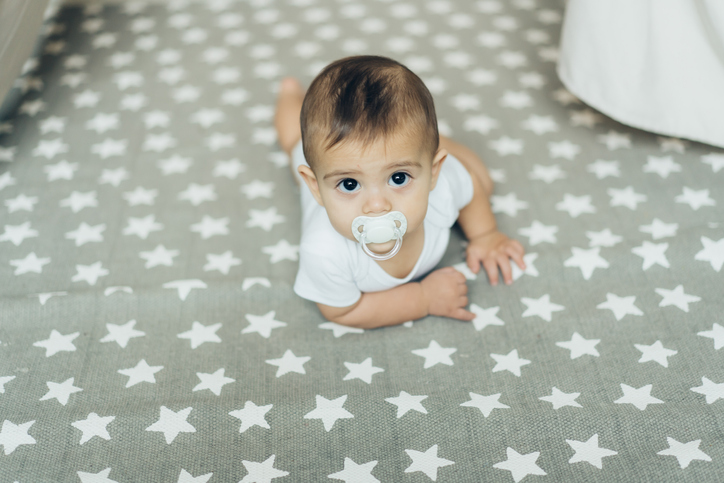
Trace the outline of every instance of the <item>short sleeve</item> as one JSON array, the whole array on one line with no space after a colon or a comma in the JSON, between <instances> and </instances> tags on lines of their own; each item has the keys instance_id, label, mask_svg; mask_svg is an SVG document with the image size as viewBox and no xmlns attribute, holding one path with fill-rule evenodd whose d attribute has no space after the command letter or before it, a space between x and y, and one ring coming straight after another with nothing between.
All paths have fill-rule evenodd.
<instances>
[{"instance_id":1,"label":"short sleeve","mask_svg":"<svg viewBox=\"0 0 724 483\"><path fill-rule=\"evenodd\" d=\"M295 293L301 297L315 302L334 307L348 307L357 302L361 296L361 292L354 281L352 270L341 260L332 260L328 253L322 254L309 250L301 249L299 260L299 268L294 286Z\"/></svg>"},{"instance_id":2,"label":"short sleeve","mask_svg":"<svg viewBox=\"0 0 724 483\"><path fill-rule=\"evenodd\" d=\"M441 176L444 173L446 180L450 187L450 191L452 195L453 204L458 211L469 204L473 197L474 188L471 175L458 159L449 154L447 158L443 164Z\"/></svg>"}]
</instances>

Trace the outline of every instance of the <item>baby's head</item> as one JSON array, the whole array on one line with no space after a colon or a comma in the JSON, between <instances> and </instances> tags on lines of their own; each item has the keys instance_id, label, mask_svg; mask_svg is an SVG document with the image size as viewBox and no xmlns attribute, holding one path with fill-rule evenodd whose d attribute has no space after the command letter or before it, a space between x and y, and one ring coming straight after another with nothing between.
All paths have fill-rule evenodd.
<instances>
[{"instance_id":1,"label":"baby's head","mask_svg":"<svg viewBox=\"0 0 724 483\"><path fill-rule=\"evenodd\" d=\"M355 56L338 60L329 65L314 79L305 96L300 117L304 155L310 167L300 166L299 171L320 205L324 206L335 229L348 239L355 240L351 232L351 221L358 216L380 216L391 211L401 211L408 220L407 238L421 226L425 216L429 192L434 188L440 168L447 152L439 147L439 138L433 98L421 79L407 68L392 59L375 56ZM385 251L393 242L370 246L374 251Z\"/></svg>"}]
</instances>

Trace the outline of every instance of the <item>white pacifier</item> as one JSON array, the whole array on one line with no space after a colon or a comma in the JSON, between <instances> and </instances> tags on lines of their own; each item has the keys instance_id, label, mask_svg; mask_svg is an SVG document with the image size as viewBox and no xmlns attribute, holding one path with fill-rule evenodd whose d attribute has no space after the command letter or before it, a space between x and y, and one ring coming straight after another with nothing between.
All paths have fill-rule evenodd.
<instances>
[{"instance_id":1,"label":"white pacifier","mask_svg":"<svg viewBox=\"0 0 724 483\"><path fill-rule=\"evenodd\" d=\"M375 260L382 261L390 259L398 253L402 245L402 239L407 227L407 221L404 215L398 211L393 211L381 216L376 217L358 216L353 220L351 229L354 236L361 245L364 252L370 257ZM393 248L388 252L384 254L377 254L373 252L367 247L367 243L384 243L394 239L397 240ZM399 228L396 222L400 223Z\"/></svg>"}]
</instances>

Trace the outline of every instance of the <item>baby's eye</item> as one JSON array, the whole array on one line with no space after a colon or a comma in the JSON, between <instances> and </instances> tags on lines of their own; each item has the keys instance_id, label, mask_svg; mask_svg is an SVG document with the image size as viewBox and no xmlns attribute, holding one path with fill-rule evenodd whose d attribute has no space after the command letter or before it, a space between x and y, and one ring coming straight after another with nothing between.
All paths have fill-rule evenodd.
<instances>
[{"instance_id":1,"label":"baby's eye","mask_svg":"<svg viewBox=\"0 0 724 483\"><path fill-rule=\"evenodd\" d=\"M346 178L341 180L337 187L343 192L350 193L355 191L359 188L359 183L354 179L350 178Z\"/></svg>"},{"instance_id":2,"label":"baby's eye","mask_svg":"<svg viewBox=\"0 0 724 483\"><path fill-rule=\"evenodd\" d=\"M406 185L409 181L410 177L407 173L403 172L395 172L390 178L389 184L396 186L402 186Z\"/></svg>"}]
</instances>

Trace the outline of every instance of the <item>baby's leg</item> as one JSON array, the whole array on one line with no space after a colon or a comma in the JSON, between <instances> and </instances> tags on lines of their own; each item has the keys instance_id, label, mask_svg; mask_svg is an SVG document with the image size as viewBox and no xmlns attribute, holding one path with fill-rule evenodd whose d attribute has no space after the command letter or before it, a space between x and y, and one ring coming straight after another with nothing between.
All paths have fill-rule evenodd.
<instances>
[{"instance_id":1,"label":"baby's leg","mask_svg":"<svg viewBox=\"0 0 724 483\"><path fill-rule=\"evenodd\" d=\"M440 147L444 148L461 162L468 170L471 174L479 178L488 197L492 195L494 188L494 183L483 161L469 148L440 134Z\"/></svg>"},{"instance_id":2,"label":"baby's leg","mask_svg":"<svg viewBox=\"0 0 724 483\"><path fill-rule=\"evenodd\" d=\"M301 132L299 119L302 105L305 93L298 80L292 77L287 77L281 80L277 99L274 123L277 133L277 139L282 149L290 156L293 148L301 138Z\"/></svg>"}]
</instances>

